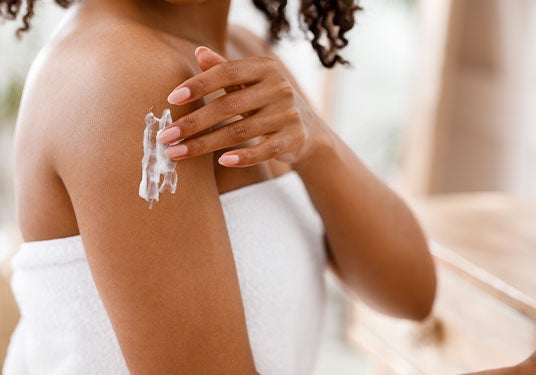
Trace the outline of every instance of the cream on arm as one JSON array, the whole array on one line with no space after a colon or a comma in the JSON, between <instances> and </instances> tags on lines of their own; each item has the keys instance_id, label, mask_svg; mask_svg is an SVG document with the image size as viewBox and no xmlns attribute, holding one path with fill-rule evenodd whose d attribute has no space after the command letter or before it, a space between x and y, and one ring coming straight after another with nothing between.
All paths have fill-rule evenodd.
<instances>
[{"instance_id":1,"label":"cream on arm","mask_svg":"<svg viewBox=\"0 0 536 375\"><path fill-rule=\"evenodd\" d=\"M145 116L145 129L143 135L143 141L142 176L139 187L139 197L149 202L149 208L152 208L154 202L158 202L160 194L167 191L175 195L178 179L176 168L177 162L168 158L164 152L168 146L156 141L156 136L160 132L168 125L172 123L171 112L169 109L165 109L162 114L161 118L156 117L151 109ZM177 145L180 141L173 143Z\"/></svg>"}]
</instances>

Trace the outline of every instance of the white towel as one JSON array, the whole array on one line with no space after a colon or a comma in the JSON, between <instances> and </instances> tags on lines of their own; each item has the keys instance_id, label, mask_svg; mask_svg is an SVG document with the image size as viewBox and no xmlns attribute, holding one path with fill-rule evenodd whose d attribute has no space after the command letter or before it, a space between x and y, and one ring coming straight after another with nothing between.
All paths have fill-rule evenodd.
<instances>
[{"instance_id":1,"label":"white towel","mask_svg":"<svg viewBox=\"0 0 536 375\"><path fill-rule=\"evenodd\" d=\"M312 371L320 336L324 299L324 275L325 261L322 224L309 199L300 178L294 171L274 179L248 186L220 195L235 260L244 306L249 337L257 370L264 375L310 375ZM12 286L22 317L11 339L3 375L116 375L129 374L111 325L90 273L80 235L58 239L24 243L12 261L13 272Z\"/></svg>"}]
</instances>

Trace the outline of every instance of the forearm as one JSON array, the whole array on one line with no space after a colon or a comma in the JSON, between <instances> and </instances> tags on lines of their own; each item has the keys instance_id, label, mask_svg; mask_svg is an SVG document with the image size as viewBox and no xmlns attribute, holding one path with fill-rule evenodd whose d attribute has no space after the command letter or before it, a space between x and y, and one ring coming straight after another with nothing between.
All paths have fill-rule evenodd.
<instances>
[{"instance_id":1,"label":"forearm","mask_svg":"<svg viewBox=\"0 0 536 375\"><path fill-rule=\"evenodd\" d=\"M335 270L345 285L376 307L390 314L413 319L422 319L429 313L434 296L436 283L433 263L425 240L420 228L411 212L401 199L367 169L348 147L331 130L326 130L323 139L309 154L307 158L294 164L294 168L301 177L316 208L323 220Z\"/></svg>"},{"instance_id":2,"label":"forearm","mask_svg":"<svg viewBox=\"0 0 536 375\"><path fill-rule=\"evenodd\" d=\"M272 57L254 57L240 61L226 61L221 56L216 59L221 63L182 83L176 93L187 88L187 99L171 99L174 104L182 104L200 99L216 89L251 83L247 88L230 92L176 122L175 129L166 130L160 138L160 142L169 143L178 140L179 135L185 138L174 157L179 159L232 147L217 160L220 164L229 167L246 167L273 159L291 163L301 176L316 207L323 219L335 263L341 277L352 289L357 290L371 302L392 313L407 317L420 318L428 313L435 292L435 274L425 241L417 223L403 202L365 168L345 144L333 134L318 117L284 66ZM249 114L245 117L200 137L193 136L234 115ZM262 141L252 146L235 147L257 137L262 137ZM331 139L318 148L324 139Z\"/></svg>"}]
</instances>

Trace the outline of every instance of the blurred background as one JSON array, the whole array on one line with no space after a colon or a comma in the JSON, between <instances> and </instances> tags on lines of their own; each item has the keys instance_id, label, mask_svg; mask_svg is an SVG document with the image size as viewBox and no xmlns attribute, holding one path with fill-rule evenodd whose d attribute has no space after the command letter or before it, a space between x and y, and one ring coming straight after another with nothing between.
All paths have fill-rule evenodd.
<instances>
[{"instance_id":1,"label":"blurred background","mask_svg":"<svg viewBox=\"0 0 536 375\"><path fill-rule=\"evenodd\" d=\"M536 118L536 0L370 0L361 2L366 10L358 15L357 27L349 34L350 44L343 54L352 64L350 68L323 69L298 27L296 17L298 0L289 0L289 15L294 24L292 37L277 45L277 52L288 65L319 111L367 165L407 199L421 220L429 239L439 272L438 298L432 316L420 324L385 317L362 305L355 297L347 297L328 274L329 296L324 339L315 375L352 374L451 374L516 364L536 350ZM0 27L0 217L0 368L10 334L18 319L18 313L9 289L9 259L20 243L15 220L12 178L12 139L19 101L27 70L37 52L50 36L63 12L50 1L43 1L38 6L31 31L20 42L13 36L16 24L6 23ZM265 21L247 0L233 0L231 21L245 26L261 36L265 33Z\"/></svg>"}]
</instances>

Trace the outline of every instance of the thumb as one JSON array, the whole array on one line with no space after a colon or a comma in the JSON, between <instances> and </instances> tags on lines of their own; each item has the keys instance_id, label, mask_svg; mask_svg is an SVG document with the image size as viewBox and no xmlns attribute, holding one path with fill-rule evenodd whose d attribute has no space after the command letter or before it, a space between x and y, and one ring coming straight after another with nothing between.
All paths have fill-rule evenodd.
<instances>
[{"instance_id":1,"label":"thumb","mask_svg":"<svg viewBox=\"0 0 536 375\"><path fill-rule=\"evenodd\" d=\"M196 47L195 54L198 61L200 67L204 72L214 66L227 61L227 59L210 49L204 46Z\"/></svg>"}]
</instances>

